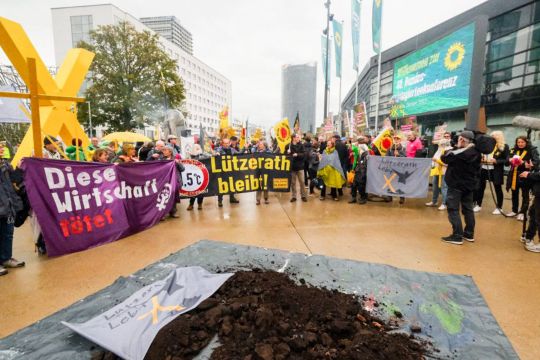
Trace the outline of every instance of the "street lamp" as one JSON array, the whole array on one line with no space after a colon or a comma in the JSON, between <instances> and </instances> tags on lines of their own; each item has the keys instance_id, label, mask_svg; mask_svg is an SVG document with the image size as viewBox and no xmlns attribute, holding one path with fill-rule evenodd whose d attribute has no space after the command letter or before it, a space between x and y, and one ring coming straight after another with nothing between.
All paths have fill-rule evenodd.
<instances>
[{"instance_id":1,"label":"street lamp","mask_svg":"<svg viewBox=\"0 0 540 360\"><path fill-rule=\"evenodd\" d=\"M326 29L322 31L325 36L326 34L326 46L325 71L325 80L324 103L324 119L326 120L328 113L327 102L328 104L328 96L329 88L328 83L330 70L328 69L329 65L329 42L330 32L329 30L330 22L333 18L334 14L330 14L330 9L331 1L327 0L324 5L327 9L327 20Z\"/></svg>"}]
</instances>

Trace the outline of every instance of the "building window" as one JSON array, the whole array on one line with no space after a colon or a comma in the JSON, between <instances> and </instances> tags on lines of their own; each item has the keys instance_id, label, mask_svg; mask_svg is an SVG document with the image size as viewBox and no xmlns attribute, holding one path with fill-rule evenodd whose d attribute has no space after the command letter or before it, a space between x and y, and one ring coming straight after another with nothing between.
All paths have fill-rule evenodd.
<instances>
[{"instance_id":1,"label":"building window","mask_svg":"<svg viewBox=\"0 0 540 360\"><path fill-rule=\"evenodd\" d=\"M491 20L489 25L490 39L493 40L527 26L532 23L531 22L532 4L531 4L510 12L497 17Z\"/></svg>"},{"instance_id":2,"label":"building window","mask_svg":"<svg viewBox=\"0 0 540 360\"><path fill-rule=\"evenodd\" d=\"M71 23L72 45L75 48L80 41L90 42L90 38L89 34L93 27L92 15L84 15L80 16L71 16L70 19Z\"/></svg>"}]
</instances>

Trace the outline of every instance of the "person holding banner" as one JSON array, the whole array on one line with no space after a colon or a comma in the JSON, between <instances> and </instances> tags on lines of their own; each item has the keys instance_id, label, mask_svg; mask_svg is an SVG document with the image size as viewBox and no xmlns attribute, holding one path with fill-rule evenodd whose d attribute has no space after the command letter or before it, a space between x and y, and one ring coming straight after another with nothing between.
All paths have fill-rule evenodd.
<instances>
[{"instance_id":1,"label":"person holding banner","mask_svg":"<svg viewBox=\"0 0 540 360\"><path fill-rule=\"evenodd\" d=\"M256 193L256 205L260 205L261 197L264 193L264 200L265 204L269 204L269 193L267 189L265 190L257 190ZM272 153L270 149L268 147L266 141L263 140L259 140L259 141L256 148L255 153Z\"/></svg>"},{"instance_id":2,"label":"person holding banner","mask_svg":"<svg viewBox=\"0 0 540 360\"><path fill-rule=\"evenodd\" d=\"M389 149L388 150L386 156L389 157L406 157L406 151L404 147L401 143L403 137L399 134L395 134L393 138L393 143ZM403 205L405 201L405 197L400 197L399 202L400 205Z\"/></svg>"},{"instance_id":3,"label":"person holding banner","mask_svg":"<svg viewBox=\"0 0 540 360\"><path fill-rule=\"evenodd\" d=\"M58 159L58 160L62 159L62 157L57 148L59 145L59 141L55 138L51 136L46 136L43 140L44 145L43 154L43 158L50 159Z\"/></svg>"},{"instance_id":4,"label":"person holding banner","mask_svg":"<svg viewBox=\"0 0 540 360\"><path fill-rule=\"evenodd\" d=\"M464 240L471 242L475 241L474 237L475 221L473 206L473 194L476 189L480 172L481 160L481 155L473 143L474 135L472 131L465 130L460 133L456 148L445 153L440 159L448 166L445 177L446 182L448 186L447 203L448 218L452 226L452 234L441 239L449 244L462 245ZM465 221L465 228L463 229L462 222L459 212L460 205Z\"/></svg>"},{"instance_id":5,"label":"person holding banner","mask_svg":"<svg viewBox=\"0 0 540 360\"><path fill-rule=\"evenodd\" d=\"M202 160L210 157L205 154L204 153L202 147L198 144L194 144L189 154L190 159L197 160ZM193 210L194 206L195 200L197 201L197 207L198 211L203 209L203 204L204 198L202 194L195 197L191 197L189 200L189 205L187 209L189 211Z\"/></svg>"},{"instance_id":6,"label":"person holding banner","mask_svg":"<svg viewBox=\"0 0 540 360\"><path fill-rule=\"evenodd\" d=\"M438 209L442 211L446 210L447 192L448 188L444 179L447 168L447 165L441 161L441 157L447 150L451 149L450 145L451 139L451 133L445 132L442 139L438 140L438 148L433 157L432 158L432 168L430 174L432 177L432 192L433 190L432 200L424 205L431 207L436 207L438 202L439 193L441 193L442 198L442 202Z\"/></svg>"},{"instance_id":7,"label":"person holding banner","mask_svg":"<svg viewBox=\"0 0 540 360\"><path fill-rule=\"evenodd\" d=\"M131 163L140 161L136 158L136 151L134 145L129 143L124 143L122 147L122 153L116 157L116 159L112 162L115 163Z\"/></svg>"},{"instance_id":8,"label":"person holding banner","mask_svg":"<svg viewBox=\"0 0 540 360\"><path fill-rule=\"evenodd\" d=\"M238 153L237 152L232 146L231 148L231 143L230 139L226 138L224 138L223 140L222 138L221 146L217 148L216 152L216 156L221 156L228 155L232 156ZM237 204L240 202L234 197L234 193L230 193L229 197L231 205L232 204ZM218 195L218 207L222 207L223 205L223 195Z\"/></svg>"},{"instance_id":9,"label":"person holding banner","mask_svg":"<svg viewBox=\"0 0 540 360\"><path fill-rule=\"evenodd\" d=\"M323 152L320 161L317 176L323 180L324 184L321 190L321 194L320 199L321 201L325 200L326 192L326 188L330 187L331 196L335 201L339 201L337 189L342 187L346 182L346 179L341 164L339 156L334 145L334 138L330 138L326 143L326 147Z\"/></svg>"},{"instance_id":10,"label":"person holding banner","mask_svg":"<svg viewBox=\"0 0 540 360\"><path fill-rule=\"evenodd\" d=\"M23 267L25 263L12 258L14 225L17 212L23 209L23 205L22 201L16 192L12 182L13 169L7 160L3 158L5 147L4 143L0 143L0 276L8 273L7 268L14 268Z\"/></svg>"},{"instance_id":11,"label":"person holding banner","mask_svg":"<svg viewBox=\"0 0 540 360\"><path fill-rule=\"evenodd\" d=\"M292 157L291 176L291 190L292 196L289 202L295 202L297 193L296 185L297 181L300 188L301 198L303 202L307 202L307 196L305 187L304 182L304 172L305 152L303 144L301 142L301 138L299 134L294 134L286 152L286 154Z\"/></svg>"}]
</instances>

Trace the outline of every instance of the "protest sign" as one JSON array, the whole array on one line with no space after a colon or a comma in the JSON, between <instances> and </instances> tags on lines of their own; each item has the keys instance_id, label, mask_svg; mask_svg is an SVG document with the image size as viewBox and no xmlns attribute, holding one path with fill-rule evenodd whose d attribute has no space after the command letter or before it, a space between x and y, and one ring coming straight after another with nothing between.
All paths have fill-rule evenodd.
<instances>
[{"instance_id":1,"label":"protest sign","mask_svg":"<svg viewBox=\"0 0 540 360\"><path fill-rule=\"evenodd\" d=\"M367 192L373 194L384 196L396 196L410 198L423 198L427 196L428 188L429 173L431 168L431 159L421 158L389 157L375 156L368 156L367 183Z\"/></svg>"},{"instance_id":2,"label":"protest sign","mask_svg":"<svg viewBox=\"0 0 540 360\"><path fill-rule=\"evenodd\" d=\"M56 256L79 251L114 241L153 226L170 211L174 203L174 192L177 186L174 161L159 161L116 165L108 164L32 158L24 158L21 168L25 171L25 182L30 202L41 228L49 256Z\"/></svg>"},{"instance_id":3,"label":"protest sign","mask_svg":"<svg viewBox=\"0 0 540 360\"><path fill-rule=\"evenodd\" d=\"M183 197L226 195L224 194L250 192L260 190L267 190L271 192L288 192L290 187L291 167L290 158L286 156L266 153L253 153L255 154L214 156L210 158L201 160L181 160L186 170L182 174L182 188L179 193Z\"/></svg>"},{"instance_id":4,"label":"protest sign","mask_svg":"<svg viewBox=\"0 0 540 360\"><path fill-rule=\"evenodd\" d=\"M61 322L66 326L88 339L108 350L125 359L134 360L142 360L160 329L182 314L193 309L219 289L233 274L229 273L213 274L198 266L178 268L169 274L165 279L157 281L139 290L124 301L105 312L81 324Z\"/></svg>"}]
</instances>

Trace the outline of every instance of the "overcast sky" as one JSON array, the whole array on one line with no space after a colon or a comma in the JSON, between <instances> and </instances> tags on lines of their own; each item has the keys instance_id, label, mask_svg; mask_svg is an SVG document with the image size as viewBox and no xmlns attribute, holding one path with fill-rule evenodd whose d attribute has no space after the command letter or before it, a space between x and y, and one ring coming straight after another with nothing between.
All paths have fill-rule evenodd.
<instances>
[{"instance_id":1,"label":"overcast sky","mask_svg":"<svg viewBox=\"0 0 540 360\"><path fill-rule=\"evenodd\" d=\"M194 55L221 73L232 81L232 112L234 117L269 126L279 120L281 115L281 65L318 61L317 99L317 124L322 123L324 83L321 67L321 34L326 25L326 11L323 0L125 0L112 0L113 4L137 18L146 16L173 15L193 34ZM382 42L383 50L399 43L485 1L479 0L384 0ZM57 7L107 3L107 0L0 0L0 15L22 24L46 64L55 65L51 15L50 8ZM337 19L344 22L342 97L353 86L355 74L352 69L351 20L351 0L332 0L331 9ZM360 66L361 70L369 58L374 55L371 44L371 0L362 0ZM337 112L339 104L339 79L335 77L335 69L333 66L330 111ZM0 64L9 63L2 52L0 56Z\"/></svg>"}]
</instances>

